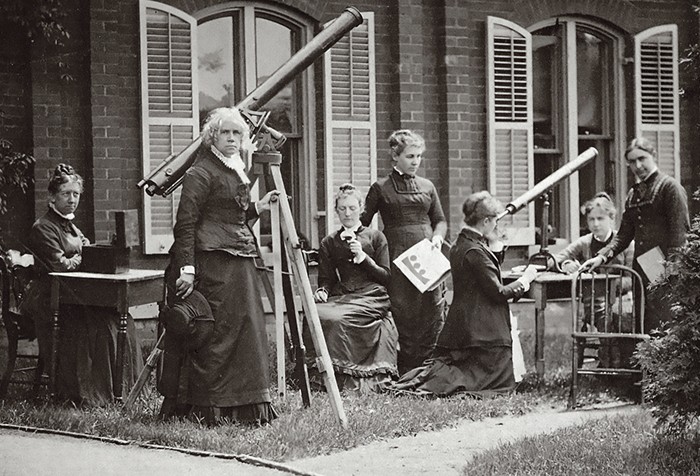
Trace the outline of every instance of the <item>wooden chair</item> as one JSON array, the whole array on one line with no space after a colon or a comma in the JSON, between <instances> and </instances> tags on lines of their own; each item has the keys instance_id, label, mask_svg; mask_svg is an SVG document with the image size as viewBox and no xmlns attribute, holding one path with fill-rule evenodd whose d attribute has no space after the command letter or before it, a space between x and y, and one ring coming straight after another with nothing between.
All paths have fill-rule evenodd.
<instances>
[{"instance_id":1,"label":"wooden chair","mask_svg":"<svg viewBox=\"0 0 700 476\"><path fill-rule=\"evenodd\" d=\"M37 353L18 353L19 346L22 341L30 342L36 339L34 322L31 316L23 315L18 308L24 296L25 288L32 276L33 268L33 255L23 255L11 249L0 260L0 268L2 287L2 300L1 311L8 342L7 360L5 369L0 380L0 398L4 398L6 394L10 383L32 385L35 392L43 382L43 362ZM36 360L36 365L15 369L18 358ZM19 375L34 371L34 381L17 377Z\"/></svg>"},{"instance_id":2,"label":"wooden chair","mask_svg":"<svg viewBox=\"0 0 700 476\"><path fill-rule=\"evenodd\" d=\"M643 371L637 366L633 365L630 359L638 341L650 338L646 331L644 317L644 286L640 275L630 268L619 265L604 265L595 269L592 277L579 272L573 277L571 290L572 304L572 372L569 407L576 407L580 375L599 375L631 377L637 375L641 376Z\"/></svg>"}]
</instances>

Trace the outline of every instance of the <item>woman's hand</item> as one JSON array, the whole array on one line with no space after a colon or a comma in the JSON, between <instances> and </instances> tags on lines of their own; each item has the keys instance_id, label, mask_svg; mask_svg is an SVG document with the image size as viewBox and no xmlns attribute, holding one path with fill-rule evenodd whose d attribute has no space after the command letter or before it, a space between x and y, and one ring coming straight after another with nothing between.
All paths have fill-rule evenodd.
<instances>
[{"instance_id":1,"label":"woman's hand","mask_svg":"<svg viewBox=\"0 0 700 476\"><path fill-rule=\"evenodd\" d=\"M523 272L521 278L529 283L531 283L537 276L538 272L536 267L532 265L529 265Z\"/></svg>"},{"instance_id":2,"label":"woman's hand","mask_svg":"<svg viewBox=\"0 0 700 476\"><path fill-rule=\"evenodd\" d=\"M605 260L603 256L598 255L585 261L581 266L581 269L591 271L605 263Z\"/></svg>"},{"instance_id":3,"label":"woman's hand","mask_svg":"<svg viewBox=\"0 0 700 476\"><path fill-rule=\"evenodd\" d=\"M278 190L272 190L265 194L263 198L258 201L256 205L258 213L265 211L270 209L270 202L272 201L272 197L278 197L280 193Z\"/></svg>"},{"instance_id":4,"label":"woman's hand","mask_svg":"<svg viewBox=\"0 0 700 476\"><path fill-rule=\"evenodd\" d=\"M568 274L572 274L578 271L581 266L581 265L578 260L568 260L570 261L565 261L561 266L562 271Z\"/></svg>"},{"instance_id":5,"label":"woman's hand","mask_svg":"<svg viewBox=\"0 0 700 476\"><path fill-rule=\"evenodd\" d=\"M366 259L366 253L363 251L361 243L355 238L348 241L350 250L353 254L354 258L353 260L356 265L362 262Z\"/></svg>"},{"instance_id":6,"label":"woman's hand","mask_svg":"<svg viewBox=\"0 0 700 476\"><path fill-rule=\"evenodd\" d=\"M432 246L436 248L441 249L444 239L442 235L438 234L437 234L433 236L431 240Z\"/></svg>"},{"instance_id":7,"label":"woman's hand","mask_svg":"<svg viewBox=\"0 0 700 476\"><path fill-rule=\"evenodd\" d=\"M195 275L190 273L181 273L180 277L176 281L175 285L176 289L176 295L182 299L186 298L191 294L194 289L194 281Z\"/></svg>"},{"instance_id":8,"label":"woman's hand","mask_svg":"<svg viewBox=\"0 0 700 476\"><path fill-rule=\"evenodd\" d=\"M318 288L315 292L313 296L316 303L323 303L327 302L328 298L328 291L324 288Z\"/></svg>"}]
</instances>

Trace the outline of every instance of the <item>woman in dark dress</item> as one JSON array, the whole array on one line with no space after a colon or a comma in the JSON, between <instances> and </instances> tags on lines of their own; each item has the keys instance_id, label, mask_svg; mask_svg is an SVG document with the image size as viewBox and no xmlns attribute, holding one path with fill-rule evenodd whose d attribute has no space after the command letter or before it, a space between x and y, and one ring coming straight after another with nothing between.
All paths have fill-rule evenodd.
<instances>
[{"instance_id":1,"label":"woman in dark dress","mask_svg":"<svg viewBox=\"0 0 700 476\"><path fill-rule=\"evenodd\" d=\"M397 355L398 333L390 312L390 303L386 288L391 280L388 248L386 239L380 231L365 227L359 222L362 208L362 197L352 184L344 184L335 196L335 210L343 227L322 239L319 252L319 286L314 295L328 349L340 388L379 391L397 374Z\"/></svg>"},{"instance_id":2,"label":"woman in dark dress","mask_svg":"<svg viewBox=\"0 0 700 476\"><path fill-rule=\"evenodd\" d=\"M82 247L90 242L72 222L83 191L83 180L69 165L59 164L49 182L49 210L32 225L28 245L34 257L38 277L29 284L22 310L34 318L42 361L48 363L51 349L52 312L50 308L50 287L49 272L79 271L82 260ZM117 364L116 357L118 326L119 318L117 312L98 307L61 305L61 314L59 346L57 357L56 390L58 395L78 403L97 405L113 402ZM127 328L127 340L122 388L128 390L134 383L143 365L140 347L132 318L128 315Z\"/></svg>"},{"instance_id":3,"label":"woman in dark dress","mask_svg":"<svg viewBox=\"0 0 700 476\"><path fill-rule=\"evenodd\" d=\"M625 151L625 159L636 180L635 184L628 193L619 231L608 245L604 247L582 265L584 269L592 269L609 262L619 254L625 251L634 239L635 244L633 267L642 277L645 288L651 282L639 263L638 258L658 246L665 259L673 261L673 255L686 241L686 235L690 228L687 195L680 183L658 169L656 151L653 145L648 139L639 137L632 140ZM669 304L659 296L654 297L646 295L645 332L658 327L664 322L672 319L672 311Z\"/></svg>"},{"instance_id":4,"label":"woman in dark dress","mask_svg":"<svg viewBox=\"0 0 700 476\"><path fill-rule=\"evenodd\" d=\"M227 421L264 423L276 418L269 391L268 346L263 309L254 260L257 255L255 238L247 222L269 207L271 192L255 204L250 201L250 184L240 150L251 150L248 126L236 108L217 108L210 113L202 129L202 144L195 162L185 175L174 231L174 243L170 251L171 262L166 274L169 304L187 301L195 289L207 300L214 319L213 330L206 340L193 348L179 335L167 331L163 377L158 387L165 397L161 411L162 418L184 414L211 424Z\"/></svg>"},{"instance_id":5,"label":"woman in dark dress","mask_svg":"<svg viewBox=\"0 0 700 476\"><path fill-rule=\"evenodd\" d=\"M384 227L383 231L388 241L390 258L392 262L392 280L389 289L392 313L399 332L398 369L402 373L416 367L431 355L444 321L443 310L443 290L441 286L433 291L421 294L395 266L392 261L406 250L423 239L431 240L434 246L441 247L447 230L447 224L435 186L429 180L415 175L421 163L425 147L423 137L409 130L397 130L388 138L394 167L390 174L374 183L369 190L361 220L363 226L369 226L375 214L379 211Z\"/></svg>"},{"instance_id":6,"label":"woman in dark dress","mask_svg":"<svg viewBox=\"0 0 700 476\"><path fill-rule=\"evenodd\" d=\"M503 285L499 260L490 249L489 244L497 240L496 217L503 208L500 203L487 192L483 191L469 196L463 204L465 224L450 252L450 258L454 287L454 297L435 350L435 358L427 361L425 365L403 375L393 388L400 390L408 390L423 394L448 395L458 392L482 393L507 392L515 388L512 354L512 343L508 299L521 297L537 274L533 266L528 267L520 278L507 285Z\"/></svg>"}]
</instances>

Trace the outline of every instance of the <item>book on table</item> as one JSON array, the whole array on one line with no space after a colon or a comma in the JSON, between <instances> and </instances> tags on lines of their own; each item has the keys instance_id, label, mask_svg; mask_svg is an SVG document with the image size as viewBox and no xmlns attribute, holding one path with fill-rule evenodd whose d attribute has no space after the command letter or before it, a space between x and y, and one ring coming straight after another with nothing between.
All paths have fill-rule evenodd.
<instances>
[{"instance_id":1,"label":"book on table","mask_svg":"<svg viewBox=\"0 0 700 476\"><path fill-rule=\"evenodd\" d=\"M394 260L394 264L421 293L434 290L446 279L450 272L450 261L445 257L440 248L434 247L429 240L424 239L405 251Z\"/></svg>"}]
</instances>

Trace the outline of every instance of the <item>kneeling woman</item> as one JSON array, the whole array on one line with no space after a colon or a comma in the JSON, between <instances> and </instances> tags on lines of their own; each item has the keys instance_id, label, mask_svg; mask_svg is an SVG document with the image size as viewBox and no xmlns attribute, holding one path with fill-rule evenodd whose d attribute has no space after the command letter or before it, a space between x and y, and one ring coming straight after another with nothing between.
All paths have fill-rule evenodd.
<instances>
[{"instance_id":1,"label":"kneeling woman","mask_svg":"<svg viewBox=\"0 0 700 476\"><path fill-rule=\"evenodd\" d=\"M533 267L528 267L518 280L505 286L502 281L499 260L489 248L489 243L497 241L496 217L503 208L500 203L487 192L483 191L471 195L464 201L463 208L465 224L450 252L454 297L444 326L439 337L434 356L422 366L404 374L393 388L401 390L409 390L425 394L448 395L458 392L483 393L511 391L515 386L512 357L512 345L508 299L521 297L537 274Z\"/></svg>"},{"instance_id":2,"label":"kneeling woman","mask_svg":"<svg viewBox=\"0 0 700 476\"><path fill-rule=\"evenodd\" d=\"M344 184L335 197L335 206L342 228L324 238L320 246L318 288L314 295L330 356L341 388L378 391L398 373L396 367L398 335L394 321L390 314L390 302L386 288L390 280L390 267L387 241L382 232L361 226L360 217L363 203L360 194L352 184Z\"/></svg>"}]
</instances>

